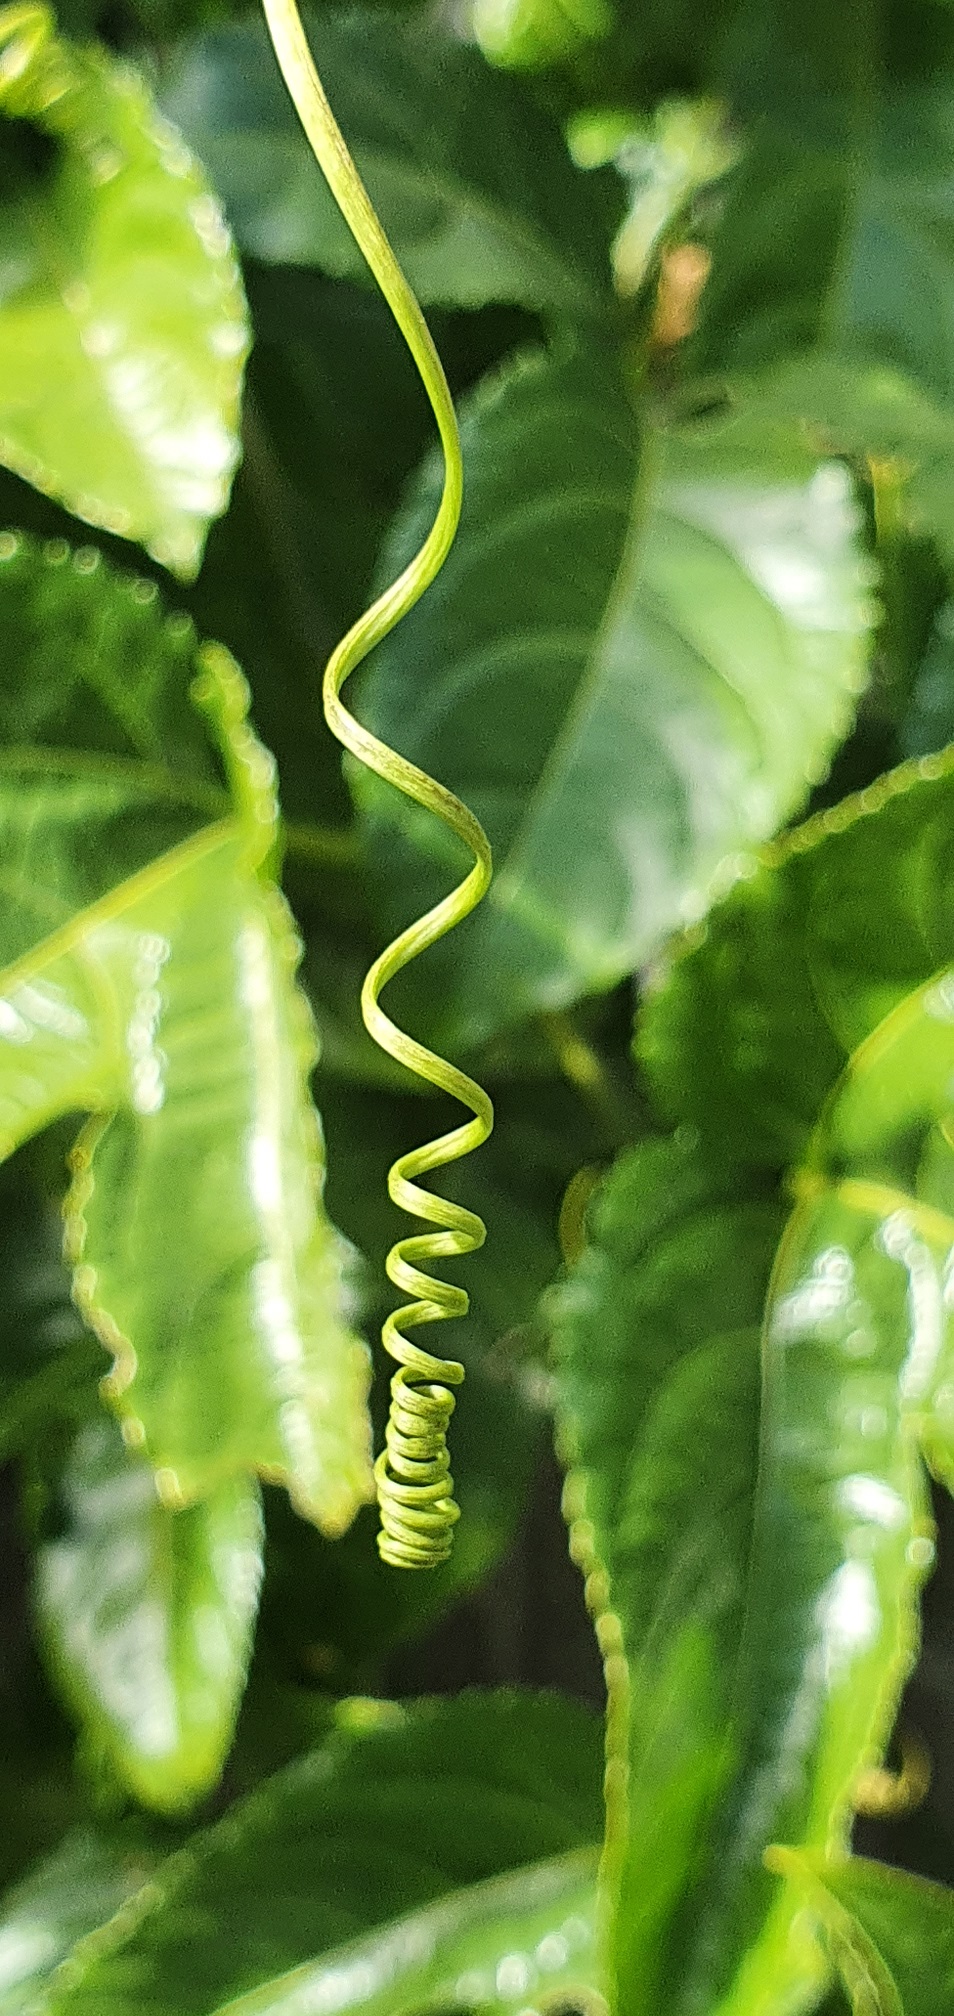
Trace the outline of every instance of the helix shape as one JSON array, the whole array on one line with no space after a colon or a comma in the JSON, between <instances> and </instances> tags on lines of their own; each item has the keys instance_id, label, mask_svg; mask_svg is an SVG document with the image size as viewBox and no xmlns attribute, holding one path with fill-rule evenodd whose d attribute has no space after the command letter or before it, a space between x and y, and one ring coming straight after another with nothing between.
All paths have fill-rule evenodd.
<instances>
[{"instance_id":1,"label":"helix shape","mask_svg":"<svg viewBox=\"0 0 954 2016\"><path fill-rule=\"evenodd\" d=\"M328 660L323 683L324 716L336 737L355 758L448 824L474 854L474 867L459 885L390 944L372 965L362 986L361 1005L365 1026L380 1048L429 1084L451 1095L472 1112L474 1118L397 1160L388 1175L389 1195L402 1210L438 1229L398 1240L386 1260L388 1279L413 1299L385 1321L381 1343L396 1363L385 1446L374 1467L380 1513L379 1552L392 1566L433 1567L448 1557L458 1513L449 1466L446 1431L465 1368L457 1361L434 1356L404 1336L404 1330L467 1314L468 1294L425 1271L432 1262L459 1257L482 1246L486 1230L479 1216L421 1186L417 1179L466 1156L487 1139L493 1124L492 1103L477 1082L400 1030L379 1005L382 990L405 966L469 915L487 891L492 871L490 847L480 823L456 796L362 727L339 697L347 678L420 598L440 570L455 536L461 508L462 464L456 417L446 378L419 304L400 269L338 127L316 71L294 0L262 0L267 24L282 73L313 153L411 352L434 414L444 455L444 485L436 518L419 552L342 639Z\"/></svg>"}]
</instances>

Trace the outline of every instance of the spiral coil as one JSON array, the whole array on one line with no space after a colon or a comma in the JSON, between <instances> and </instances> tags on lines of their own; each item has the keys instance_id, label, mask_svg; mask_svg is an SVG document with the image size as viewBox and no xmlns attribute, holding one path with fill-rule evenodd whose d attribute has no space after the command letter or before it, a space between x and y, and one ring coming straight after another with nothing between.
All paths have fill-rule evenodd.
<instances>
[{"instance_id":1,"label":"spiral coil","mask_svg":"<svg viewBox=\"0 0 954 2016\"><path fill-rule=\"evenodd\" d=\"M491 1102L479 1084L401 1031L379 1007L382 988L416 957L469 915L484 895L491 877L491 850L480 823L453 794L368 732L344 706L339 695L346 679L415 604L441 568L457 531L462 493L461 451L453 403L437 353L417 300L402 274L332 113L310 55L295 0L262 0L277 60L313 153L412 354L436 419L444 457L444 485L437 516L418 554L336 646L324 673L323 702L328 727L351 754L414 801L438 815L472 850L475 865L460 885L399 936L374 962L362 986L363 1019L372 1038L391 1057L471 1110L473 1119L395 1161L388 1176L389 1195L402 1210L439 1229L398 1240L386 1260L388 1279L413 1299L385 1321L381 1342L397 1363L384 1449L374 1466L381 1520L378 1551L391 1565L416 1568L434 1567L449 1556L457 1517L447 1446L447 1427L465 1370L459 1362L432 1355L404 1336L404 1330L468 1313L467 1292L424 1272L426 1264L471 1253L483 1244L486 1230L479 1216L420 1186L416 1179L463 1157L487 1139L494 1121Z\"/></svg>"}]
</instances>

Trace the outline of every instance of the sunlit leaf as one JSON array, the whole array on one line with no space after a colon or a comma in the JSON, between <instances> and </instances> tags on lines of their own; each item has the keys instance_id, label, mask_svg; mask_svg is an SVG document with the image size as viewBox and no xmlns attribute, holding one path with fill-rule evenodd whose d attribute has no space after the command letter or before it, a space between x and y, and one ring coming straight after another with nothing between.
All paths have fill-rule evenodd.
<instances>
[{"instance_id":1,"label":"sunlit leaf","mask_svg":"<svg viewBox=\"0 0 954 2016\"><path fill-rule=\"evenodd\" d=\"M497 300L578 317L599 313L610 293L609 246L622 206L622 188L614 176L581 176L571 163L556 123L430 20L421 23L374 12L345 15L322 11L308 22L315 57L330 100L407 276L421 301L471 307ZM263 25L247 22L195 40L168 84L163 103L209 168L242 248L257 258L285 264L314 264L337 277L367 279L367 268L309 152L275 66Z\"/></svg>"},{"instance_id":2,"label":"sunlit leaf","mask_svg":"<svg viewBox=\"0 0 954 2016\"><path fill-rule=\"evenodd\" d=\"M224 509L238 450L238 407L247 328L240 278L217 201L179 134L160 116L135 73L97 48L76 47L54 37L50 10L27 0L0 9L0 417L0 460L91 523L140 542L159 560L187 578L197 572L208 523ZM49 144L38 165L23 136L38 131Z\"/></svg>"},{"instance_id":3,"label":"sunlit leaf","mask_svg":"<svg viewBox=\"0 0 954 2016\"><path fill-rule=\"evenodd\" d=\"M935 1548L922 1454L937 1475L954 1482L954 1356L944 1289L954 1252L954 1154L950 1139L954 1074L954 987L948 972L904 999L852 1055L792 1181L798 1201L773 1266L764 1329L757 1468L739 1433L740 1404L720 1405L714 1368L692 1380L683 1306L703 1360L713 1294L760 1304L772 1245L744 1254L712 1205L728 1196L757 1198L761 1178L703 1157L690 1136L621 1165L608 1189L594 1240L556 1305L570 1451L580 1468L570 1501L576 1547L588 1565L611 1688L609 1846L619 1888L615 1959L622 1993L668 2013L706 2006L722 2016L751 2016L818 1980L818 1957L807 1937L797 1886L774 1887L762 1859L773 1840L832 1854L846 1850L858 1775L882 1756L917 1645L917 1595ZM632 1419L636 1341L640 1341L658 1417L673 1409L673 1363L689 1396L670 1440L682 1497L649 1519L644 1504L653 1475L648 1430ZM701 1540L691 1558L706 1605L713 1606L733 1560L745 1566L714 1657L669 1557L679 1560L692 1513L718 1555L719 1577L706 1569ZM708 1216L674 1242L666 1221L688 1210L680 1181L695 1209L708 1197ZM686 1626L695 1626L689 1676L662 1663ZM736 1546L724 1541L716 1513L725 1492L739 1522ZM649 1742L661 1715L670 1715L687 1749L683 1762L674 1737ZM679 1843L672 1811L677 1792L685 1802L687 1832ZM736 1338L727 1361L739 1376L744 1360ZM621 1383L593 1379L602 1360ZM708 1744L699 1718L715 1717ZM711 1479L706 1436L715 1438Z\"/></svg>"},{"instance_id":4,"label":"sunlit leaf","mask_svg":"<svg viewBox=\"0 0 954 2016\"><path fill-rule=\"evenodd\" d=\"M843 455L865 465L891 493L898 522L916 536L931 535L949 559L954 549L954 409L892 362L842 358L827 348L813 348L803 356L789 357L767 370L726 380L730 398L748 410L805 427L821 451Z\"/></svg>"},{"instance_id":5,"label":"sunlit leaf","mask_svg":"<svg viewBox=\"0 0 954 2016\"><path fill-rule=\"evenodd\" d=\"M591 1212L592 1244L547 1305L558 1351L558 1418L570 1471L566 1503L573 1551L585 1571L610 1693L608 1728L608 1872L615 1908L612 1958L621 2004L683 2010L686 1978L695 1963L693 1929L709 1867L711 1829L733 1771L732 1702L745 1609L747 1559L753 1523L758 1431L758 1325L784 1206L735 1179L721 1180L699 1164L688 1141L647 1143L620 1159Z\"/></svg>"},{"instance_id":6,"label":"sunlit leaf","mask_svg":"<svg viewBox=\"0 0 954 2016\"><path fill-rule=\"evenodd\" d=\"M286 1482L298 1504L329 1532L343 1530L367 1489L364 1350L343 1324L339 1246L320 1209L320 1140L306 1085L314 1050L306 1006L294 983L298 941L264 863L277 831L272 764L244 721L245 683L220 647L168 649L168 633L151 613L135 680L125 689L114 649L135 596L96 568L87 577L88 612L101 612L74 652L70 625L47 631L48 685L24 701L13 686L0 809L4 830L3 972L0 976L0 1146L7 1154L57 1117L85 1109L93 1116L75 1148L67 1232L80 1307L115 1357L107 1388L125 1419L129 1444L146 1449L168 1503L198 1500L244 1470ZM8 598L14 625L46 617L75 598L60 556L8 541L0 574L0 627ZM189 733L178 739L194 663L199 675L193 690L210 717L232 780L234 800L199 776ZM97 698L83 747L81 697L91 683ZM202 826L197 804L224 814ZM59 651L67 696L56 698Z\"/></svg>"},{"instance_id":7,"label":"sunlit leaf","mask_svg":"<svg viewBox=\"0 0 954 2016\"><path fill-rule=\"evenodd\" d=\"M865 573L845 472L819 460L788 429L721 424L644 442L611 358L592 352L527 356L464 409L466 500L460 537L434 589L376 656L358 700L373 729L462 795L485 824L495 850L496 880L479 912L415 972L415 1009L454 1041L475 1042L524 1016L613 984L687 916L701 914L739 849L768 834L800 803L847 726L864 675ZM390 921L405 923L447 886L463 850L449 848L444 828L355 771L353 782L381 843L382 895ZM437 501L432 467L405 511L383 561L388 580L416 547Z\"/></svg>"}]
</instances>

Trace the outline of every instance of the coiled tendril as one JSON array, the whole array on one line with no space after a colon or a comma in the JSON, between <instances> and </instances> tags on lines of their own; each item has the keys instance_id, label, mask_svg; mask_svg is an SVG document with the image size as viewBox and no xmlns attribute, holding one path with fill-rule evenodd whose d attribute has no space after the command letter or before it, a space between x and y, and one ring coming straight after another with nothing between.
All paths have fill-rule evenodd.
<instances>
[{"instance_id":1,"label":"coiled tendril","mask_svg":"<svg viewBox=\"0 0 954 2016\"><path fill-rule=\"evenodd\" d=\"M343 705L339 692L352 671L410 610L436 576L452 544L461 511L462 467L456 416L442 367L420 307L392 252L321 87L294 0L262 0L269 31L286 84L316 159L411 352L431 404L442 444L445 472L441 506L419 553L338 644L324 672L324 714L333 733L353 755L416 802L436 813L472 850L476 864L461 884L385 949L367 974L360 999L366 1028L378 1045L396 1060L470 1108L475 1118L394 1162L387 1179L394 1203L438 1230L401 1239L386 1260L389 1279L413 1299L385 1322L381 1341L400 1367L394 1376L386 1445L374 1468L382 1523L378 1543L382 1558L396 1566L431 1567L448 1557L457 1511L445 1436L464 1368L457 1361L437 1358L408 1340L403 1330L467 1313L468 1293L424 1272L427 1263L464 1254L482 1246L486 1230L480 1217L420 1186L416 1179L466 1155L486 1139L494 1122L491 1101L477 1083L401 1031L381 1009L378 997L387 982L470 913L485 893L491 877L490 846L479 822L454 795L364 729Z\"/></svg>"}]
</instances>

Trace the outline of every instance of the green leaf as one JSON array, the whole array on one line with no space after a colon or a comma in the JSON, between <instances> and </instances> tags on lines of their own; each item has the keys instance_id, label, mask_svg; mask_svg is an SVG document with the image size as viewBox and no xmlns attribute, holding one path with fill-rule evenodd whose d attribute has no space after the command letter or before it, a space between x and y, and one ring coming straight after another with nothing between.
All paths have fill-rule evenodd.
<instances>
[{"instance_id":1,"label":"green leaf","mask_svg":"<svg viewBox=\"0 0 954 2016\"><path fill-rule=\"evenodd\" d=\"M366 1353L343 1324L339 1245L320 1208L320 1140L306 1085L314 1053L307 1008L293 981L299 946L263 861L277 832L272 763L244 722L245 682L221 647L168 652L168 635L152 613L137 682L124 689L115 644L135 595L96 568L86 571L87 612L101 611L102 633L74 655L73 626L53 619L78 593L62 555L8 539L0 551L0 626L9 594L13 624L42 623L47 676L36 700L36 724L15 700L0 789L6 902L0 916L0 1149L7 1154L57 1117L86 1109L93 1115L75 1147L67 1233L78 1303L115 1358L106 1388L123 1415L129 1444L145 1447L168 1503L194 1502L245 1470L285 1482L299 1505L327 1531L342 1531L367 1492ZM195 692L210 718L230 774L234 798L196 778L191 749L156 762L157 726L187 719L187 677L197 663ZM85 683L95 690L88 747L75 745ZM197 822L197 799L226 815L169 845ZM61 669L65 700L53 702Z\"/></svg>"},{"instance_id":2,"label":"green leaf","mask_svg":"<svg viewBox=\"0 0 954 2016\"><path fill-rule=\"evenodd\" d=\"M688 1138L643 1144L620 1159L591 1210L592 1242L564 1285L547 1300L558 1357L558 1422L570 1470L566 1503L573 1551L585 1572L608 1681L607 1874L615 1906L611 1961L621 2006L668 2012L690 2008L685 1985L695 1959L694 1923L711 1873L711 1833L734 1766L733 1705L753 1521L758 1427L758 1327L773 1254L785 1215L781 1203L733 1177L720 1178L701 1165Z\"/></svg>"},{"instance_id":3,"label":"green leaf","mask_svg":"<svg viewBox=\"0 0 954 2016\"><path fill-rule=\"evenodd\" d=\"M849 360L818 348L750 376L729 377L725 385L730 399L748 412L806 427L819 450L875 465L880 484L892 486L898 519L913 536L935 538L948 562L954 557L954 410L890 361Z\"/></svg>"},{"instance_id":4,"label":"green leaf","mask_svg":"<svg viewBox=\"0 0 954 2016\"><path fill-rule=\"evenodd\" d=\"M774 1268L766 1316L759 1494L737 1686L741 1749L735 1783L717 1834L717 1882L699 1917L699 1938L721 1986L732 1978L741 1950L750 1949L725 2009L746 2016L785 1978L800 1943L800 1900L790 1885L768 1910L759 1939L751 1941L752 1916L770 1904L767 1883L755 1860L771 1839L834 1854L846 1848L856 1775L881 1755L916 1650L918 1590L935 1552L920 1448L947 1483L954 1481L954 1391L950 1329L943 1291L954 1248L954 1155L949 1138L954 1042L954 990L949 972L907 998L854 1054L813 1138L806 1167L796 1179L797 1204Z\"/></svg>"},{"instance_id":5,"label":"green leaf","mask_svg":"<svg viewBox=\"0 0 954 2016\"><path fill-rule=\"evenodd\" d=\"M643 1006L637 1037L637 1049L666 1117L691 1121L718 1153L781 1168L800 1157L819 1110L851 1053L889 1012L954 954L954 919L950 899L954 753L914 761L797 829L775 848L751 860L746 876L687 946L660 988Z\"/></svg>"},{"instance_id":6,"label":"green leaf","mask_svg":"<svg viewBox=\"0 0 954 2016\"><path fill-rule=\"evenodd\" d=\"M882 8L863 3L822 18L801 4L749 9L740 37L735 102L751 119L749 144L731 183L716 239L692 360L703 368L751 369L811 349L909 374L923 392L950 400L954 384L948 329L954 305L954 234L946 194L954 121L950 90L942 70L928 83L904 78L883 39Z\"/></svg>"},{"instance_id":7,"label":"green leaf","mask_svg":"<svg viewBox=\"0 0 954 2016\"><path fill-rule=\"evenodd\" d=\"M106 1758L120 1780L146 1805L171 1814L191 1805L217 1783L229 1747L249 1659L262 1570L262 1523L258 1484L241 1476L228 1479L198 1505L175 1513L161 1504L149 1465L126 1449L117 1424L101 1418L83 1428L69 1451L57 1494L63 1509L63 1531L41 1543L36 1554L35 1599L51 1667L66 1700L81 1720L91 1753Z\"/></svg>"},{"instance_id":8,"label":"green leaf","mask_svg":"<svg viewBox=\"0 0 954 2016\"><path fill-rule=\"evenodd\" d=\"M917 1592L934 1555L933 1530L919 1449L947 1482L954 1481L954 1359L943 1290L954 1247L954 1154L948 1137L954 1052L954 986L949 972L905 1000L851 1058L794 1184L799 1200L774 1263L765 1319L757 1468L754 1444L754 1357L746 1408L744 1334L713 1341L713 1330L752 1322L765 1288L779 1208L760 1207L754 1174L705 1163L688 1135L637 1152L614 1173L595 1224L595 1243L556 1302L563 1410L575 1476L569 1496L575 1550L585 1563L609 1680L608 1854L618 1900L614 1963L622 2002L680 2016L704 2007L722 2016L755 2016L820 1984L819 1964L792 1884L778 1894L762 1865L773 1840L832 1854L845 1851L858 1775L881 1757L917 1643Z\"/></svg>"},{"instance_id":9,"label":"green leaf","mask_svg":"<svg viewBox=\"0 0 954 2016\"><path fill-rule=\"evenodd\" d=\"M210 2016L302 1964L335 1954L329 1965L365 1960L374 1986L387 1966L413 1966L414 1950L401 1924L356 1956L335 1950L465 1887L531 1862L574 1854L573 1868L527 1875L499 1900L501 1910L533 1911L535 1897L563 1895L559 1918L576 1917L593 1866L573 1852L590 1847L601 1824L599 1729L596 1719L557 1697L473 1694L404 1708L358 1700L339 1709L339 1730L327 1746L279 1775L161 1871L137 1919L129 1913L79 1950L48 2006L58 2016L136 2016L147 2005L151 2016ZM441 1968L440 1937L466 1937L481 1908L450 1900L410 1929L421 1936L420 1959ZM579 1967L591 1971L585 1924L574 1932ZM477 1948L450 1945L449 1955L477 1957Z\"/></svg>"},{"instance_id":10,"label":"green leaf","mask_svg":"<svg viewBox=\"0 0 954 2016\"><path fill-rule=\"evenodd\" d=\"M800 802L846 728L863 678L866 576L844 472L820 461L786 429L722 424L643 441L612 359L593 351L529 356L473 398L464 415L466 498L461 534L437 584L381 652L362 685L360 704L370 727L463 796L486 826L496 853L496 881L478 913L414 975L416 1011L440 1001L439 1038L473 1044L517 1019L611 985L654 951L679 919L700 914L740 848L771 832ZM388 921L406 923L446 888L463 850L450 847L443 828L355 770L353 782L381 843L382 886L395 891ZM399 523L381 569L388 580L410 556L434 510L437 477L431 466Z\"/></svg>"},{"instance_id":11,"label":"green leaf","mask_svg":"<svg viewBox=\"0 0 954 2016\"><path fill-rule=\"evenodd\" d=\"M224 509L238 450L238 407L248 331L240 280L218 204L179 134L160 117L135 73L94 47L80 48L55 39L50 11L28 0L15 0L0 12L0 156L4 188L0 208L0 460L90 523L143 543L154 557L187 579L197 572L208 523ZM20 137L34 129L47 140L49 157L39 169Z\"/></svg>"},{"instance_id":12,"label":"green leaf","mask_svg":"<svg viewBox=\"0 0 954 2016\"><path fill-rule=\"evenodd\" d=\"M109 1830L78 1828L66 1836L59 1848L4 1897L0 1918L0 2016L29 2016L36 2010L39 1991L79 1939L111 1919L146 1883L161 1857L156 1844L138 1827Z\"/></svg>"},{"instance_id":13,"label":"green leaf","mask_svg":"<svg viewBox=\"0 0 954 2016\"><path fill-rule=\"evenodd\" d=\"M898 2009L900 2016L950 2016L954 2008L954 1892L892 1868L858 1858L825 1861L774 1850L772 1865L806 1883L807 1894L830 1938L836 1962L847 1944L864 1942L890 1980L883 1999L890 2016ZM866 2006L860 1996L855 2003L860 2016ZM849 1967L841 1962L846 1981L850 1985Z\"/></svg>"},{"instance_id":14,"label":"green leaf","mask_svg":"<svg viewBox=\"0 0 954 2016\"><path fill-rule=\"evenodd\" d=\"M529 1996L543 1996L573 2005L598 1990L598 1971L595 1963L596 1851L589 1851L471 1887L387 1927L228 2005L234 2016L305 2016L334 1992L338 2010L362 2009L369 2016L398 2016L398 2011L443 2011L465 2002L510 2016L526 2010Z\"/></svg>"},{"instance_id":15,"label":"green leaf","mask_svg":"<svg viewBox=\"0 0 954 2016\"><path fill-rule=\"evenodd\" d=\"M380 13L322 13L308 22L312 45L333 108L410 283L423 302L473 307L489 301L511 301L535 310L579 318L601 313L610 299L609 245L622 207L622 188L613 176L583 176L572 166L557 125L460 43L440 32L432 21L397 20ZM247 22L195 40L168 84L163 104L207 165L244 251L269 262L319 266L336 277L366 279L368 270L310 154L276 69L264 26Z\"/></svg>"}]
</instances>

